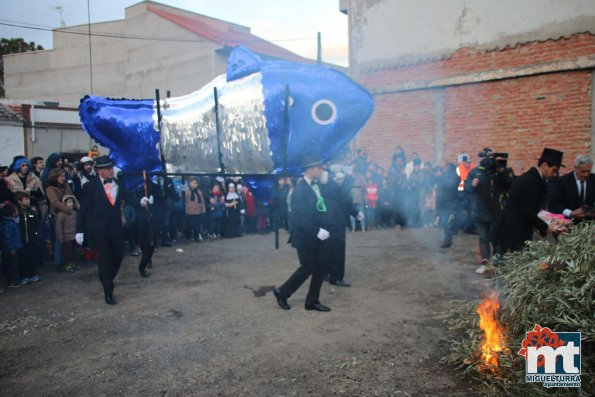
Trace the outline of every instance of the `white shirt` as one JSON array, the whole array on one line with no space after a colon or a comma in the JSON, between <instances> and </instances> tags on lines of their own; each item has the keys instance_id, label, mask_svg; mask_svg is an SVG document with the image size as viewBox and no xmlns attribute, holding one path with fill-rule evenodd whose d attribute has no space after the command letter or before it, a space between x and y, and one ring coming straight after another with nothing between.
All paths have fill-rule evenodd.
<instances>
[{"instance_id":1,"label":"white shirt","mask_svg":"<svg viewBox=\"0 0 595 397\"><path fill-rule=\"evenodd\" d=\"M577 191L579 196L579 198L582 202L583 197L580 196L581 190L581 181L577 178L576 173L577 172L573 172L573 173L577 187ZM570 215L572 211L571 209L564 209L563 214L565 216L570 219ZM584 185L584 193L586 196L587 183L585 180Z\"/></svg>"},{"instance_id":2,"label":"white shirt","mask_svg":"<svg viewBox=\"0 0 595 397\"><path fill-rule=\"evenodd\" d=\"M112 178L112 182L110 183L109 184L111 188L111 191L112 197L115 201L116 200L118 192L118 186L114 178ZM104 186L104 179L100 177L99 178L101 182L102 186Z\"/></svg>"}]
</instances>

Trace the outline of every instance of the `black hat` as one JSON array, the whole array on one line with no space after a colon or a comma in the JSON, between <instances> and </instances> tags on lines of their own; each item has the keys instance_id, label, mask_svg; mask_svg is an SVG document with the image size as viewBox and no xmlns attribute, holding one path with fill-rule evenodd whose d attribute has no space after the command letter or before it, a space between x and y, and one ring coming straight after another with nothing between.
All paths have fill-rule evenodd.
<instances>
[{"instance_id":1,"label":"black hat","mask_svg":"<svg viewBox=\"0 0 595 397\"><path fill-rule=\"evenodd\" d=\"M305 169L312 167L318 166L323 164L323 162L320 157L321 156L313 154L309 154L303 157L302 166Z\"/></svg>"},{"instance_id":2,"label":"black hat","mask_svg":"<svg viewBox=\"0 0 595 397\"><path fill-rule=\"evenodd\" d=\"M554 166L565 167L562 163L563 153L563 152L554 149L548 148L544 148L541 157L537 160L541 162L546 162L549 164Z\"/></svg>"},{"instance_id":3,"label":"black hat","mask_svg":"<svg viewBox=\"0 0 595 397\"><path fill-rule=\"evenodd\" d=\"M107 155L103 155L103 156L98 157L95 164L95 168L106 168L113 167L113 163Z\"/></svg>"}]
</instances>

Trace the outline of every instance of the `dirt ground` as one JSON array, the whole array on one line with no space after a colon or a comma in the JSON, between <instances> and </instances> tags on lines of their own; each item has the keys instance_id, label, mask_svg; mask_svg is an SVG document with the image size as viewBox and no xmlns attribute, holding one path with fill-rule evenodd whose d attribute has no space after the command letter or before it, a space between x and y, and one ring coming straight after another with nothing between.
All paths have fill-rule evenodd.
<instances>
[{"instance_id":1,"label":"dirt ground","mask_svg":"<svg viewBox=\"0 0 595 397\"><path fill-rule=\"evenodd\" d=\"M0 297L0 395L5 396L462 396L476 396L473 386L453 369L438 363L448 348L449 333L442 324L440 312L450 307L454 298L478 298L483 279L474 273L476 236L458 235L451 249L440 249L441 229L391 229L347 234L347 278L354 286L344 289L324 283L320 301L333 309L328 314L303 310L307 284L288 300L292 310L280 310L272 294L272 287L282 284L297 267L297 252L285 243L288 234L281 232L281 249L275 250L272 234L160 248L153 258L152 277L143 280L137 273L138 258L127 256L116 280L116 306L105 305L95 266L87 264L76 274L59 274L48 270L40 283L8 291Z\"/></svg>"}]
</instances>

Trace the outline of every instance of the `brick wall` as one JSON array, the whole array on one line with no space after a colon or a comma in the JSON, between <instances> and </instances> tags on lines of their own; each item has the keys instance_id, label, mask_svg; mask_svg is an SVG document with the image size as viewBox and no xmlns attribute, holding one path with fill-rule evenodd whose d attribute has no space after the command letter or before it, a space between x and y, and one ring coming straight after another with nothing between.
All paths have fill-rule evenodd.
<instances>
[{"instance_id":1,"label":"brick wall","mask_svg":"<svg viewBox=\"0 0 595 397\"><path fill-rule=\"evenodd\" d=\"M409 156L412 151L418 151L424 160L434 161L440 154L453 162L459 152L466 151L476 160L477 151L486 146L511 153L510 163L518 174L531 167L545 146L565 151L565 164L571 166L577 154L591 152L591 70L566 71L444 87L382 93L383 87L415 81L430 81L435 79L507 68L526 67L550 62L571 60L595 54L595 35L579 34L570 38L523 44L501 50L483 52L463 48L448 59L363 73L358 79L367 88L375 91L376 109L371 119L359 136L357 145L365 148L372 160L388 167L392 152L397 145L402 145ZM441 118L437 120L436 99L443 93ZM443 146L437 145L436 134L442 134Z\"/></svg>"}]
</instances>

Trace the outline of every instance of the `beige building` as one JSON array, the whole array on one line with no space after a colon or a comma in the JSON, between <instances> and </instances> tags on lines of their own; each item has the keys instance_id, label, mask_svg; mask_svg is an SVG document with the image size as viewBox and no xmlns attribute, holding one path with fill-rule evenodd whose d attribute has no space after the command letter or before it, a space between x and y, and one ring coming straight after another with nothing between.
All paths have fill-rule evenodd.
<instances>
[{"instance_id":1,"label":"beige building","mask_svg":"<svg viewBox=\"0 0 595 397\"><path fill-rule=\"evenodd\" d=\"M2 144L0 147L0 165L5 166L10 165L14 156L24 152L23 126L24 121L20 114L13 109L1 103L0 104L0 141Z\"/></svg>"},{"instance_id":2,"label":"beige building","mask_svg":"<svg viewBox=\"0 0 595 397\"><path fill-rule=\"evenodd\" d=\"M172 96L185 95L200 88L216 76L225 72L228 56L233 46L244 45L265 58L277 58L295 61L310 61L251 34L249 28L149 1L143 1L125 9L125 19L88 25L67 27L54 30L54 49L8 55L4 61L6 98L20 100L49 100L76 107L83 96L89 94L113 97L140 98L154 98L156 89L160 89L163 95L169 90Z\"/></svg>"},{"instance_id":3,"label":"beige building","mask_svg":"<svg viewBox=\"0 0 595 397\"><path fill-rule=\"evenodd\" d=\"M127 8L123 20L54 29L54 49L32 52L4 55L4 64L6 98L3 102L20 111L25 124L15 127L19 132L11 135L17 142L10 148L6 145L3 150L11 159L14 154L45 157L52 152L86 152L93 143L81 128L77 109L81 98L89 94L118 98L142 99L155 97L155 90L159 89L163 97L169 91L173 97L193 92L226 71L227 59L234 46L244 45L265 59L281 59L300 62L313 62L251 34L250 28L149 1L143 1ZM102 148L104 154L108 149Z\"/></svg>"}]
</instances>

